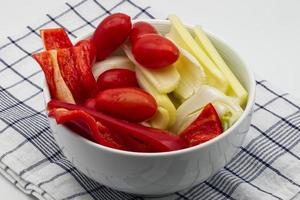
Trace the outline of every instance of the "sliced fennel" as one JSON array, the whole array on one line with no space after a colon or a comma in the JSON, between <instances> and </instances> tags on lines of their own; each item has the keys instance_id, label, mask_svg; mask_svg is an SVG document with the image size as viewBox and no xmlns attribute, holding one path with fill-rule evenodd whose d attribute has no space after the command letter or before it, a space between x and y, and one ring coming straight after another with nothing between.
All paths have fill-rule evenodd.
<instances>
[{"instance_id":1,"label":"sliced fennel","mask_svg":"<svg viewBox=\"0 0 300 200\"><path fill-rule=\"evenodd\" d=\"M93 74L96 80L102 73L108 70L113 69L119 68L132 70L133 72L134 68L134 64L125 56L112 56L102 61L95 63L92 69Z\"/></svg>"},{"instance_id":2,"label":"sliced fennel","mask_svg":"<svg viewBox=\"0 0 300 200\"><path fill-rule=\"evenodd\" d=\"M178 134L190 125L200 114L202 110L201 108L200 110L196 110L196 111L184 117L182 121L178 123L176 123L172 126L171 131L177 134Z\"/></svg>"},{"instance_id":3,"label":"sliced fennel","mask_svg":"<svg viewBox=\"0 0 300 200\"><path fill-rule=\"evenodd\" d=\"M173 65L171 65L162 69L156 69L154 70L143 67L137 62L132 54L130 47L124 43L123 48L123 49L125 53L131 61L135 64L135 68L140 70L140 71L147 80L147 81L151 83L159 93L168 93L173 91L177 86L179 82L180 78L180 76L176 69Z\"/></svg>"},{"instance_id":4,"label":"sliced fennel","mask_svg":"<svg viewBox=\"0 0 300 200\"><path fill-rule=\"evenodd\" d=\"M237 99L227 96L223 93L217 89L211 86L205 85L204 85L200 87L200 89L195 94L179 106L176 112L176 120L171 130L177 133L182 123L185 119L187 116L200 110L206 105L209 103L219 102L219 104L221 103L227 106L226 108L232 112L234 116L234 117L239 116L243 111L241 107L240 107ZM229 121L229 123L231 123L235 120L231 120L233 121Z\"/></svg>"},{"instance_id":5,"label":"sliced fennel","mask_svg":"<svg viewBox=\"0 0 300 200\"><path fill-rule=\"evenodd\" d=\"M201 48L205 50L206 53L210 58L217 66L224 75L229 83L229 87L227 93L225 93L231 96L236 96L239 100L240 105L243 106L246 104L248 94L244 87L241 84L234 74L232 72L214 46L209 39L203 30L199 26L195 26L197 27L193 28L193 32L195 36L195 40Z\"/></svg>"},{"instance_id":6,"label":"sliced fennel","mask_svg":"<svg viewBox=\"0 0 300 200\"><path fill-rule=\"evenodd\" d=\"M224 102L220 101L215 101L214 100L213 105L217 112L222 124L223 130L225 130L232 126L240 117L242 114L243 110L238 106L231 106Z\"/></svg>"},{"instance_id":7,"label":"sliced fennel","mask_svg":"<svg viewBox=\"0 0 300 200\"><path fill-rule=\"evenodd\" d=\"M209 84L217 88L223 92L226 92L228 88L228 82L222 73L211 59L207 56L205 52L195 41L189 32L184 26L177 16L171 15L169 19L171 23L171 27L170 31L166 36L170 38L174 41L181 47L185 49L191 53L202 65L204 68L207 78Z\"/></svg>"},{"instance_id":8,"label":"sliced fennel","mask_svg":"<svg viewBox=\"0 0 300 200\"><path fill-rule=\"evenodd\" d=\"M180 79L179 83L177 87L173 92L176 97L182 102L184 101L197 92L201 85L205 83L205 74L203 68L200 64L195 58L194 56L184 49L179 47L180 51L180 56L178 60L173 64L176 68L180 75Z\"/></svg>"},{"instance_id":9,"label":"sliced fennel","mask_svg":"<svg viewBox=\"0 0 300 200\"><path fill-rule=\"evenodd\" d=\"M145 78L140 69L141 68L136 68L136 76L139 84L141 88L150 93L155 99L159 107L164 108L165 110L160 109L159 108L157 112L161 112L162 113L155 115L160 119L164 121L159 123L161 124L168 124L167 127L169 127L175 122L176 118L176 109L172 102L169 98L167 94L163 94L159 93L153 85ZM149 122L151 124L157 124L157 120L154 116ZM168 113L168 117L161 118L163 117L160 116L166 116L166 115L164 111L166 110Z\"/></svg>"},{"instance_id":10,"label":"sliced fennel","mask_svg":"<svg viewBox=\"0 0 300 200\"><path fill-rule=\"evenodd\" d=\"M154 128L162 129L166 129L168 128L170 119L169 118L169 114L168 110L167 110L164 108L160 106L158 106L158 109L154 117L150 120L149 121L150 126Z\"/></svg>"}]
</instances>

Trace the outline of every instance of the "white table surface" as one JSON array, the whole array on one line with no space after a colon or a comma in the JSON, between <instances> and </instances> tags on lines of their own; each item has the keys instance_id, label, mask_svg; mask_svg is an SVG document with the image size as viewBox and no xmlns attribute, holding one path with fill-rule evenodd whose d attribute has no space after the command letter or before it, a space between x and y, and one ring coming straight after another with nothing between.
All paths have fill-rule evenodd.
<instances>
[{"instance_id":1,"label":"white table surface","mask_svg":"<svg viewBox=\"0 0 300 200\"><path fill-rule=\"evenodd\" d=\"M164 9L166 14L176 13L184 22L192 24L199 24L220 36L236 50L239 52L256 74L297 97L300 98L300 9L300 0L250 0L246 1L234 0L228 0L224 1L216 0L167 0L163 1L153 0L147 0L147 4L152 5L153 8ZM52 11L59 6L63 6L64 1L54 0L28 0L24 1L12 0L2 0L0 7L0 41L7 36L13 35L24 29L27 25L34 24L39 19L43 19L45 14ZM34 199L25 195L0 176L0 189L1 199L19 200Z\"/></svg>"}]
</instances>

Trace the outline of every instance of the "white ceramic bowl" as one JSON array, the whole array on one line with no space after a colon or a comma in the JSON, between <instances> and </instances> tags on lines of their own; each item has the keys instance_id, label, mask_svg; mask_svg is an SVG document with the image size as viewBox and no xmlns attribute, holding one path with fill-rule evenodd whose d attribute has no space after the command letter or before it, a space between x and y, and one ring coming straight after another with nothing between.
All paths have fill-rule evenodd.
<instances>
[{"instance_id":1,"label":"white ceramic bowl","mask_svg":"<svg viewBox=\"0 0 300 200\"><path fill-rule=\"evenodd\" d=\"M166 194L185 189L204 181L226 165L237 152L239 147L243 142L250 125L255 93L255 83L253 75L237 53L234 52L229 46L213 35L209 34L210 38L232 70L246 88L249 93L248 102L244 112L238 121L234 125L219 136L203 144L189 148L172 152L156 153L140 153L121 151L102 146L87 140L79 136L61 125L57 125L53 119L49 118L51 128L54 134L54 137L66 156L78 169L89 177L111 188L129 193L154 196ZM161 33L167 33L170 27L168 20L146 20L158 29ZM46 83L44 93L46 103L50 100L49 92Z\"/></svg>"}]
</instances>

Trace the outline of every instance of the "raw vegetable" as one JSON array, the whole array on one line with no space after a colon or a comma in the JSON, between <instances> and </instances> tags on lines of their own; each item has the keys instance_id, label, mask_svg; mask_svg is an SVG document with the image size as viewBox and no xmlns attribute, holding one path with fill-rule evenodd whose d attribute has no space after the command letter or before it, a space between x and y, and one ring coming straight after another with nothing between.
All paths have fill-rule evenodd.
<instances>
[{"instance_id":1,"label":"raw vegetable","mask_svg":"<svg viewBox=\"0 0 300 200\"><path fill-rule=\"evenodd\" d=\"M216 111L211 103L208 103L203 109L201 113L191 125L190 125L182 132L179 135L187 144L189 147L197 145L205 142L217 136L223 132L220 120Z\"/></svg>"},{"instance_id":2,"label":"raw vegetable","mask_svg":"<svg viewBox=\"0 0 300 200\"><path fill-rule=\"evenodd\" d=\"M40 32L41 37L43 42L44 48L44 50L50 50L62 48L68 48L73 46L67 34L63 28L54 28L52 29L41 29Z\"/></svg>"},{"instance_id":3,"label":"raw vegetable","mask_svg":"<svg viewBox=\"0 0 300 200\"><path fill-rule=\"evenodd\" d=\"M132 29L130 35L130 40L131 44L134 44L137 40L139 38L143 35L146 34L158 34L158 33L154 27L150 24L146 22L140 21L142 22L137 22L133 24Z\"/></svg>"},{"instance_id":4,"label":"raw vegetable","mask_svg":"<svg viewBox=\"0 0 300 200\"><path fill-rule=\"evenodd\" d=\"M82 94L86 100L86 98L94 97L96 94L98 90L96 81L92 73L91 61L90 59L91 57L90 52L91 54L90 48L87 48L87 45L81 45L73 48L75 63L75 67L77 71L79 76L80 86L84 92Z\"/></svg>"},{"instance_id":5,"label":"raw vegetable","mask_svg":"<svg viewBox=\"0 0 300 200\"><path fill-rule=\"evenodd\" d=\"M86 51L88 51L90 56L89 57L89 61L91 65L91 67L94 63L96 59L96 47L94 43L91 39L83 39L85 40L80 40L79 42L75 44L75 47L80 46Z\"/></svg>"},{"instance_id":6,"label":"raw vegetable","mask_svg":"<svg viewBox=\"0 0 300 200\"><path fill-rule=\"evenodd\" d=\"M153 151L161 152L178 150L183 148L186 146L181 139L177 136L175 136L170 133L166 131L143 126L139 124L132 123L112 117L100 112L80 106L73 104L66 103L59 101L55 100L51 100L48 104L48 109L59 108L64 108L70 110L81 110L88 113L114 133L118 133L120 135L126 136L130 136L149 145L153 148Z\"/></svg>"},{"instance_id":7,"label":"raw vegetable","mask_svg":"<svg viewBox=\"0 0 300 200\"><path fill-rule=\"evenodd\" d=\"M133 71L134 71L134 65L127 57L123 56L112 56L102 61L95 63L95 64L92 69L94 77L97 80L100 75L104 72L113 69L127 69Z\"/></svg>"},{"instance_id":8,"label":"raw vegetable","mask_svg":"<svg viewBox=\"0 0 300 200\"><path fill-rule=\"evenodd\" d=\"M237 99L227 96L223 93L217 89L213 87L206 85L204 85L200 87L200 89L195 94L179 106L176 112L176 121L171 129L173 132L177 133L180 128L180 124L181 124L185 117L197 111L200 111L203 107L209 103L220 102L222 102L230 107L237 112L242 112L242 108L239 105Z\"/></svg>"},{"instance_id":9,"label":"raw vegetable","mask_svg":"<svg viewBox=\"0 0 300 200\"><path fill-rule=\"evenodd\" d=\"M151 127L161 129L167 129L169 125L170 117L168 110L167 110L163 107L159 106L157 109L157 111L153 118L149 120L149 123Z\"/></svg>"},{"instance_id":10,"label":"raw vegetable","mask_svg":"<svg viewBox=\"0 0 300 200\"><path fill-rule=\"evenodd\" d=\"M108 89L98 93L96 97L96 106L97 110L102 111L115 117L133 122L141 122L146 120L152 117L156 113L157 109L157 105L155 99L151 95L144 91L140 89L136 88L116 88L112 89Z\"/></svg>"},{"instance_id":11,"label":"raw vegetable","mask_svg":"<svg viewBox=\"0 0 300 200\"><path fill-rule=\"evenodd\" d=\"M91 116L87 113L83 111L79 110L72 110L70 111L66 109L62 108L54 108L56 109L52 109L48 112L50 117L54 117L57 123L59 124L70 123L74 123L78 126L80 126L84 131L85 129L85 133L89 133L90 137L97 143L106 146L113 148L120 149L124 149L124 147L120 144L112 133L105 127L99 122L98 122Z\"/></svg>"},{"instance_id":12,"label":"raw vegetable","mask_svg":"<svg viewBox=\"0 0 300 200\"><path fill-rule=\"evenodd\" d=\"M80 82L80 77L78 71L76 70L75 63L76 61L74 57L73 50L72 48L66 48L62 49L57 49L57 61L59 68L61 74L66 84L70 90L77 104L82 102L84 98L83 93Z\"/></svg>"},{"instance_id":13,"label":"raw vegetable","mask_svg":"<svg viewBox=\"0 0 300 200\"><path fill-rule=\"evenodd\" d=\"M132 53L135 59L141 66L152 69L161 69L168 66L172 64L178 59L179 55L179 51L177 47L169 40L163 36L156 34L144 34L136 41L132 45Z\"/></svg>"},{"instance_id":14,"label":"raw vegetable","mask_svg":"<svg viewBox=\"0 0 300 200\"><path fill-rule=\"evenodd\" d=\"M184 101L190 97L195 93L197 92L200 87L200 86L204 84L206 80L206 77L203 68L197 60L188 52L182 48L178 48L180 49L180 56L176 63L173 64L176 68L178 72L180 75L180 80L178 85L174 91L175 96L182 102Z\"/></svg>"},{"instance_id":15,"label":"raw vegetable","mask_svg":"<svg viewBox=\"0 0 300 200\"><path fill-rule=\"evenodd\" d=\"M104 90L113 88L132 87L139 87L137 81L136 76L134 71L126 69L111 69L106 71L99 76L97 80L98 88L100 90Z\"/></svg>"},{"instance_id":16,"label":"raw vegetable","mask_svg":"<svg viewBox=\"0 0 300 200\"><path fill-rule=\"evenodd\" d=\"M94 33L92 37L92 39L94 42L96 46L97 54L97 60L99 61L104 59L107 57L122 44L126 40L130 33L132 25L131 24L131 20L129 16L125 14L120 13L116 13L107 17L99 24Z\"/></svg>"},{"instance_id":17,"label":"raw vegetable","mask_svg":"<svg viewBox=\"0 0 300 200\"><path fill-rule=\"evenodd\" d=\"M170 31L166 36L170 38L179 46L187 50L188 51L200 62L204 69L207 76L207 80L209 84L217 88L223 92L226 92L228 88L228 82L225 77L224 75L206 54L202 48L200 48L191 35L181 22L177 16L171 15L169 19L171 23L171 27Z\"/></svg>"},{"instance_id":18,"label":"raw vegetable","mask_svg":"<svg viewBox=\"0 0 300 200\"><path fill-rule=\"evenodd\" d=\"M173 65L171 65L162 69L155 69L157 70L152 69L148 69L140 65L135 59L132 54L129 46L127 45L123 45L123 48L125 52L128 57L135 65L135 66L137 72L137 68L149 83L150 82L159 93L168 93L174 90L177 86L179 82L180 78L180 76L176 69Z\"/></svg>"},{"instance_id":19,"label":"raw vegetable","mask_svg":"<svg viewBox=\"0 0 300 200\"><path fill-rule=\"evenodd\" d=\"M96 110L96 99L94 98L90 98L88 99L87 99L83 105L85 106L83 107L85 107Z\"/></svg>"},{"instance_id":20,"label":"raw vegetable","mask_svg":"<svg viewBox=\"0 0 300 200\"><path fill-rule=\"evenodd\" d=\"M51 51L46 51L38 53L32 55L34 59L38 62L44 73L49 89L52 98L55 99L70 103L75 103L75 101L70 90L62 77L57 61L57 51L55 50L49 50Z\"/></svg>"},{"instance_id":21,"label":"raw vegetable","mask_svg":"<svg viewBox=\"0 0 300 200\"><path fill-rule=\"evenodd\" d=\"M222 124L223 130L227 130L230 127L239 119L242 114L243 110L238 106L231 106L227 103L220 101L215 101L213 104L218 114Z\"/></svg>"},{"instance_id":22,"label":"raw vegetable","mask_svg":"<svg viewBox=\"0 0 300 200\"><path fill-rule=\"evenodd\" d=\"M206 53L210 58L216 65L224 75L229 83L229 87L227 92L225 93L229 95L237 97L241 106L245 106L247 99L247 97L248 93L236 77L232 72L218 52L205 33L199 26L196 26L193 30L195 36L195 40L201 48L205 50Z\"/></svg>"},{"instance_id":23,"label":"raw vegetable","mask_svg":"<svg viewBox=\"0 0 300 200\"><path fill-rule=\"evenodd\" d=\"M140 70L140 68L136 68L136 74L138 82L141 88L150 93L155 99L159 107L161 107L168 111L168 116L162 109L158 109L159 115L158 112L154 118L150 119L149 123L156 127L156 128L165 129L171 126L175 122L176 118L176 109L169 97L165 94L159 93L155 87L145 78ZM156 116L157 117L162 120L159 124L157 122ZM160 117L160 116L164 116L165 117ZM164 125L167 124L167 126ZM162 126L158 126L158 125L160 125Z\"/></svg>"}]
</instances>

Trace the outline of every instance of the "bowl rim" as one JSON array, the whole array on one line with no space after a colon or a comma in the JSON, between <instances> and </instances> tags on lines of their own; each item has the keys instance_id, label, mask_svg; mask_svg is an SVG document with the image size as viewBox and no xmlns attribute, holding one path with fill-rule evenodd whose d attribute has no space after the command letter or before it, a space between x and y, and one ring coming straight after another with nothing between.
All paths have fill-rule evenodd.
<instances>
[{"instance_id":1,"label":"bowl rim","mask_svg":"<svg viewBox=\"0 0 300 200\"><path fill-rule=\"evenodd\" d=\"M254 75L242 57L227 43L220 37L215 34L204 28L202 29L212 38L223 44L232 51L233 54L235 54L245 68L246 73L250 80L248 94L248 99L247 104L242 114L238 120L228 129L221 134L214 138L204 143L195 146L173 151L167 152L157 152L153 153L147 152L134 152L122 150L115 149L98 144L84 138L77 134L74 134L72 130L65 131L69 134L72 133L76 137L80 138L84 142L96 148L112 153L126 156L141 157L163 157L178 156L183 154L187 154L194 151L199 150L216 143L227 135L235 129L246 118L248 114L251 114L255 99L255 80ZM133 23L140 21L144 21L153 24L162 25L166 25L170 24L169 20L153 19L138 19L136 20L132 20ZM50 96L47 84L44 78L44 95L46 106L50 99ZM75 42L90 37L93 32L86 34L76 38ZM183 23L187 27L193 27L194 25ZM65 130L67 128L62 125L54 123L58 126L62 126ZM49 118L50 121L55 119Z\"/></svg>"}]
</instances>

